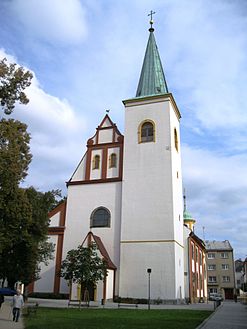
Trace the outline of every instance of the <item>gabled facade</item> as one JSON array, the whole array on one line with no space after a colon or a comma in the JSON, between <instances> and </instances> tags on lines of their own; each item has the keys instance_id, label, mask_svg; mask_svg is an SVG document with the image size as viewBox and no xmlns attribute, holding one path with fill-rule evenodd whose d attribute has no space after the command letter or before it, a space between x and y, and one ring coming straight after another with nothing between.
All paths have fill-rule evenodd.
<instances>
[{"instance_id":1,"label":"gabled facade","mask_svg":"<svg viewBox=\"0 0 247 329\"><path fill-rule=\"evenodd\" d=\"M49 264L49 285L46 277L47 268L42 268L41 279L33 285L34 291L45 292L70 293L67 283L55 275L62 261L68 252L89 239L94 239L103 258L108 257L109 263L114 264L104 282L99 283L95 293L90 296L96 300L120 298L147 298L147 269L151 270L151 300L159 299L165 302L181 303L185 300L184 271L183 204L180 141L180 113L172 94L169 92L154 36L152 22L136 97L123 101L125 108L125 132L123 136L107 114L103 119L93 135L88 141L86 152L67 184L68 190L67 202L50 213L51 222L50 233L56 245L56 258ZM57 220L63 218L62 222Z\"/></svg>"}]
</instances>

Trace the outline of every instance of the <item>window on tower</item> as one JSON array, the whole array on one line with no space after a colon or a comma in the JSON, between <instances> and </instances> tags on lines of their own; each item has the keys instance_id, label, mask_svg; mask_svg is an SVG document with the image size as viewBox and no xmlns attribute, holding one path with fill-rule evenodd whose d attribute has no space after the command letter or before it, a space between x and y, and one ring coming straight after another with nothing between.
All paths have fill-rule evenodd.
<instances>
[{"instance_id":1,"label":"window on tower","mask_svg":"<svg viewBox=\"0 0 247 329\"><path fill-rule=\"evenodd\" d=\"M112 153L109 157L109 168L116 168L117 166L117 155L114 153Z\"/></svg>"},{"instance_id":2,"label":"window on tower","mask_svg":"<svg viewBox=\"0 0 247 329\"><path fill-rule=\"evenodd\" d=\"M95 155L93 158L93 162L92 169L99 169L100 165L100 156L99 155Z\"/></svg>"},{"instance_id":3,"label":"window on tower","mask_svg":"<svg viewBox=\"0 0 247 329\"><path fill-rule=\"evenodd\" d=\"M107 208L101 207L99 207L92 212L90 220L90 227L110 227L110 212Z\"/></svg>"},{"instance_id":4,"label":"window on tower","mask_svg":"<svg viewBox=\"0 0 247 329\"><path fill-rule=\"evenodd\" d=\"M155 141L155 127L154 122L153 122L150 120L146 120L140 124L138 132L139 138L139 143L151 142Z\"/></svg>"},{"instance_id":5,"label":"window on tower","mask_svg":"<svg viewBox=\"0 0 247 329\"><path fill-rule=\"evenodd\" d=\"M174 128L174 142L176 150L178 151L178 137L176 128Z\"/></svg>"}]
</instances>

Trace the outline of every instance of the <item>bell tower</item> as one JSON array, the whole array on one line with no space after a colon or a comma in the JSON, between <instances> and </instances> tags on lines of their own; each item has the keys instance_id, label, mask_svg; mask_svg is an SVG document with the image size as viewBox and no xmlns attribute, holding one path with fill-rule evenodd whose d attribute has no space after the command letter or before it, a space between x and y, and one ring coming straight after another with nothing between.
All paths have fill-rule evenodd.
<instances>
[{"instance_id":1,"label":"bell tower","mask_svg":"<svg viewBox=\"0 0 247 329\"><path fill-rule=\"evenodd\" d=\"M172 94L168 90L166 81L154 35L153 20L150 20L149 36L136 95L134 98L123 101L125 108L125 133L123 166L122 210L121 219L120 263L119 296L133 298L147 298L147 269L151 269L151 299L159 299L179 302L184 298L183 233L183 203L180 142L180 113Z\"/></svg>"}]
</instances>

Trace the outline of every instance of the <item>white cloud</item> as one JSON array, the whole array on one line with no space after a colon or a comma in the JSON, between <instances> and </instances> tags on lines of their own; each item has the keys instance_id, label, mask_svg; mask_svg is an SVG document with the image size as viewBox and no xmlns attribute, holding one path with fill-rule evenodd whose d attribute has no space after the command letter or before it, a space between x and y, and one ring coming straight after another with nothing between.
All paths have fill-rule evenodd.
<instances>
[{"instance_id":1,"label":"white cloud","mask_svg":"<svg viewBox=\"0 0 247 329\"><path fill-rule=\"evenodd\" d=\"M85 15L85 10L82 6L80 0L41 0L43 1L31 0L26 1L20 0L16 0L9 3L14 14L24 27L25 31L24 32L36 38L53 43L53 42L61 44L72 44L80 42L87 36L87 29Z\"/></svg>"},{"instance_id":2,"label":"white cloud","mask_svg":"<svg viewBox=\"0 0 247 329\"><path fill-rule=\"evenodd\" d=\"M245 129L247 122L247 113L245 99L247 80L245 72L247 67L246 48L246 32L247 24L246 17L240 14L241 7L235 2L227 3L223 1L217 1L209 5L207 1L172 1L165 14L166 20L166 46L163 51L168 55L171 80L178 90L187 92L186 102L181 98L182 105L190 108L203 126L210 130L219 128L224 129Z\"/></svg>"},{"instance_id":3,"label":"white cloud","mask_svg":"<svg viewBox=\"0 0 247 329\"><path fill-rule=\"evenodd\" d=\"M197 220L196 229L196 234L203 237L202 227L205 226L205 238L211 240L223 240L227 239L237 247L236 252L238 257L243 255L243 243L247 229L246 211L247 197L246 193L247 179L247 170L246 166L247 158L246 154L227 156L207 150L199 149L194 149L184 144L182 149L183 169L183 177L187 198L187 208Z\"/></svg>"},{"instance_id":4,"label":"white cloud","mask_svg":"<svg viewBox=\"0 0 247 329\"><path fill-rule=\"evenodd\" d=\"M66 99L61 99L45 92L40 86L38 80L33 72L34 76L32 80L32 85L25 90L30 102L26 105L19 105L17 104L11 116L27 124L28 130L31 134L31 151L33 158L30 168L28 177L25 184L34 186L41 189L64 188L64 182L69 179L77 163L85 150L82 148L83 142L88 136L84 136L86 129L86 123L84 117L75 112L73 108ZM18 63L17 59L9 55L2 49L0 49L0 58L6 57L11 62Z\"/></svg>"}]
</instances>

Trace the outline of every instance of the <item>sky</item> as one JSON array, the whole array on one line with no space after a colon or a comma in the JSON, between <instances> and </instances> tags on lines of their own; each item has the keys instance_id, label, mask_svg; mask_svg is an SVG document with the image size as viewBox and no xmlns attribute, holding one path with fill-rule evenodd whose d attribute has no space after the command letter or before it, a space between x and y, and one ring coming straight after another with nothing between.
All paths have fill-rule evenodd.
<instances>
[{"instance_id":1,"label":"sky","mask_svg":"<svg viewBox=\"0 0 247 329\"><path fill-rule=\"evenodd\" d=\"M195 233L204 240L229 240L234 250L235 258L245 258L247 254L247 128L247 105L246 98L247 76L247 2L243 0L73 0L0 0L0 57L23 66L34 74L32 84L26 92L30 100L28 106L17 105L10 117L26 123L31 136L31 150L33 158L24 186L32 186L41 191L60 189L66 195L66 184L86 150L86 142L90 138L108 110L111 118L124 135L124 107L121 101L135 96L148 37L149 20L148 13L155 10L154 21L155 35L169 90L173 94L181 114L181 145L183 186L186 191L187 209L196 220Z\"/></svg>"}]
</instances>

